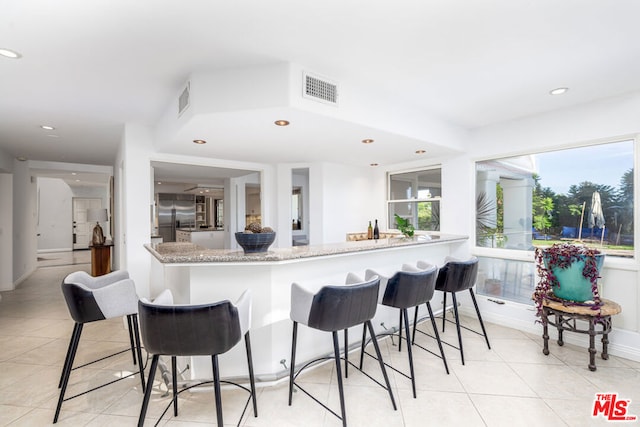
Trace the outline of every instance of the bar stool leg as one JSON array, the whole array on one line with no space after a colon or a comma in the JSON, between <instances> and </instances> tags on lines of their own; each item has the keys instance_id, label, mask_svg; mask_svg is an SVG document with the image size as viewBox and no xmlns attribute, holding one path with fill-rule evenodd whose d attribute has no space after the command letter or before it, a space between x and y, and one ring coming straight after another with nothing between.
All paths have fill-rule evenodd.
<instances>
[{"instance_id":1,"label":"bar stool leg","mask_svg":"<svg viewBox=\"0 0 640 427\"><path fill-rule=\"evenodd\" d=\"M133 334L131 315L126 315L127 319L128 329L130 341L130 345L134 366L137 362Z\"/></svg>"},{"instance_id":2,"label":"bar stool leg","mask_svg":"<svg viewBox=\"0 0 640 427\"><path fill-rule=\"evenodd\" d=\"M337 331L332 331L334 349L334 353L336 368L336 372L338 383L339 394L343 427L347 427L346 418L346 413L344 395L341 366L340 352Z\"/></svg>"},{"instance_id":3,"label":"bar stool leg","mask_svg":"<svg viewBox=\"0 0 640 427\"><path fill-rule=\"evenodd\" d=\"M446 316L446 308L447 292L444 292L443 295L443 303L442 322L442 330L443 334L445 332ZM452 296L454 295L452 292ZM454 300L455 302L455 298L454 296Z\"/></svg>"},{"instance_id":4,"label":"bar stool leg","mask_svg":"<svg viewBox=\"0 0 640 427\"><path fill-rule=\"evenodd\" d=\"M289 388L289 401L288 403L290 407L292 404L292 400L294 377L295 362L296 348L297 338L298 322L293 321L293 326L292 340L291 363L290 369Z\"/></svg>"},{"instance_id":5,"label":"bar stool leg","mask_svg":"<svg viewBox=\"0 0 640 427\"><path fill-rule=\"evenodd\" d=\"M248 366L253 405L254 413L254 417L258 417L257 402L255 384L255 380L253 367L251 347L249 331L245 335L245 345L246 349Z\"/></svg>"},{"instance_id":6,"label":"bar stool leg","mask_svg":"<svg viewBox=\"0 0 640 427\"><path fill-rule=\"evenodd\" d=\"M363 326L363 331L361 345L360 361L359 365L359 369L362 370L363 368L363 363L365 351L366 341L366 335L367 327L364 323Z\"/></svg>"},{"instance_id":7,"label":"bar stool leg","mask_svg":"<svg viewBox=\"0 0 640 427\"><path fill-rule=\"evenodd\" d=\"M449 371L442 343L437 328L434 315L429 301L427 301L426 304L434 332L438 345L445 368L447 374L449 374ZM415 335L415 324L414 326L414 337Z\"/></svg>"},{"instance_id":8,"label":"bar stool leg","mask_svg":"<svg viewBox=\"0 0 640 427\"><path fill-rule=\"evenodd\" d=\"M71 338L69 342L68 350L66 354L65 360L61 374L58 387L60 389L62 386L63 380L65 376L67 370L70 369L69 365L69 361L71 356L73 345L80 324L74 322L74 327Z\"/></svg>"},{"instance_id":9,"label":"bar stool leg","mask_svg":"<svg viewBox=\"0 0 640 427\"><path fill-rule=\"evenodd\" d=\"M348 355L349 351L348 340L348 329L344 329L344 350L345 366L344 370L345 376L345 378L348 378Z\"/></svg>"},{"instance_id":10,"label":"bar stool leg","mask_svg":"<svg viewBox=\"0 0 640 427\"><path fill-rule=\"evenodd\" d=\"M404 317L404 326L406 334L407 344L407 349L410 368L410 372L412 385L413 397L417 398L415 382L415 377L412 353L412 346L409 327L408 317L406 308L400 310L401 312L401 317ZM402 325L399 327L402 328Z\"/></svg>"},{"instance_id":11,"label":"bar stool leg","mask_svg":"<svg viewBox=\"0 0 640 427\"><path fill-rule=\"evenodd\" d=\"M473 289L469 289L473 303L474 303L475 310L477 314L486 343L489 349L491 349L487 334L485 328L479 309L475 296Z\"/></svg>"},{"instance_id":12,"label":"bar stool leg","mask_svg":"<svg viewBox=\"0 0 640 427\"><path fill-rule=\"evenodd\" d=\"M223 427L223 419L222 408L221 391L218 366L218 359L217 355L211 356L212 362L214 389L216 408L217 423L218 427Z\"/></svg>"},{"instance_id":13,"label":"bar stool leg","mask_svg":"<svg viewBox=\"0 0 640 427\"><path fill-rule=\"evenodd\" d=\"M77 328L78 329L74 328L74 335L72 335L72 342L71 351L66 369L64 373L63 380L60 388L60 392L59 399L57 405L53 423L55 424L57 422L61 408L71 372L81 335L83 324L77 323Z\"/></svg>"},{"instance_id":14,"label":"bar stool leg","mask_svg":"<svg viewBox=\"0 0 640 427\"><path fill-rule=\"evenodd\" d=\"M144 365L142 358L141 346L141 342L140 338L138 321L137 314L133 314L135 315L131 315L134 329L134 335L136 346L138 359L139 363L138 363L141 380L141 384L143 392L145 391Z\"/></svg>"},{"instance_id":15,"label":"bar stool leg","mask_svg":"<svg viewBox=\"0 0 640 427\"><path fill-rule=\"evenodd\" d=\"M144 397L142 405L138 423L138 427L143 427L148 405L152 390L152 387L147 387L145 391ZM151 364L147 384L153 384L154 379L158 364L159 355L153 355Z\"/></svg>"},{"instance_id":16,"label":"bar stool leg","mask_svg":"<svg viewBox=\"0 0 640 427\"><path fill-rule=\"evenodd\" d=\"M172 382L173 396L174 416L178 416L178 403L177 380L177 360L176 356L172 356L171 358L172 366Z\"/></svg>"},{"instance_id":17,"label":"bar stool leg","mask_svg":"<svg viewBox=\"0 0 640 427\"><path fill-rule=\"evenodd\" d=\"M394 410L397 410L397 408L388 377L382 357L378 343L375 334L372 324L370 320L365 322L366 326L369 330L376 353L377 358L382 372L384 377L386 386L391 399Z\"/></svg>"},{"instance_id":18,"label":"bar stool leg","mask_svg":"<svg viewBox=\"0 0 640 427\"><path fill-rule=\"evenodd\" d=\"M399 352L401 352L402 342L403 322L403 311L401 308L399 311L399 322L398 326L399 330L398 349Z\"/></svg>"},{"instance_id":19,"label":"bar stool leg","mask_svg":"<svg viewBox=\"0 0 640 427\"><path fill-rule=\"evenodd\" d=\"M465 364L464 359L463 347L459 316L457 305L457 301L456 296L454 292L452 292L452 296L454 312L457 332L459 345L459 348L461 356L462 363L463 365Z\"/></svg>"}]
</instances>

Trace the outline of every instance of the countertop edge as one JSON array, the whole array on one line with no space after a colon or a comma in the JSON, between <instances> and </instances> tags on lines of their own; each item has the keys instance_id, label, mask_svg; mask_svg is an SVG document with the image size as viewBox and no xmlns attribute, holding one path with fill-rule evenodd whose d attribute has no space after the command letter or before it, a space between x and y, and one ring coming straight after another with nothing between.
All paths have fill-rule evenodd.
<instances>
[{"instance_id":1,"label":"countertop edge","mask_svg":"<svg viewBox=\"0 0 640 427\"><path fill-rule=\"evenodd\" d=\"M296 246L288 248L277 248L266 252L253 254L244 254L242 250L236 250L208 249L192 243L175 243L145 244L144 247L162 264L200 264L215 263L224 264L269 263L288 262L313 258L345 255L362 252L388 250L425 245L436 245L468 241L469 236L446 234L436 234L439 237L428 240L394 238L375 241L345 242L324 245L304 246ZM156 249L160 245L169 245L170 253L160 253Z\"/></svg>"}]
</instances>

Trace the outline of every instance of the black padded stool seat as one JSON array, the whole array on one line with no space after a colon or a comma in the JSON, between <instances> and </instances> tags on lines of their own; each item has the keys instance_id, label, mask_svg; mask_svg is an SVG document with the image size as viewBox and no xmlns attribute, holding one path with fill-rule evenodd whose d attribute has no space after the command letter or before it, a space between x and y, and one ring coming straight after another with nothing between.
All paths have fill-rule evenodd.
<instances>
[{"instance_id":1,"label":"black padded stool seat","mask_svg":"<svg viewBox=\"0 0 640 427\"><path fill-rule=\"evenodd\" d=\"M375 315L378 297L379 279L375 277L366 282L355 282L354 276L350 274L347 278L347 285L327 285L315 292L293 283L291 289L291 311L290 316L293 322L293 328L291 362L289 384L289 405L292 405L293 389L294 385L342 421L344 427L347 426L341 364L341 354L339 346L337 331L344 330L345 346L344 350L345 370L345 377L348 377L348 364L359 370L361 369L348 360L348 328L362 324L369 329L385 382L385 386L366 374L370 378L388 391L394 410L397 409L380 351L374 332L371 320ZM318 400L295 381L298 375L307 367L321 360L326 360L326 357L312 360L295 372L295 364L298 324L300 323L320 331L332 332L334 351L334 357L341 408L341 416Z\"/></svg>"},{"instance_id":2,"label":"black padded stool seat","mask_svg":"<svg viewBox=\"0 0 640 427\"><path fill-rule=\"evenodd\" d=\"M138 299L134 283L125 270L119 270L98 277L94 277L83 271L74 272L65 277L62 282L61 287L69 312L74 322L74 327L63 367L59 384L60 393L53 422L57 422L63 402L131 376L135 373L65 399L65 395L71 371L130 350L124 350L74 368L73 363L75 358L84 324L118 317L127 316L131 351L134 365L137 364L141 380L142 389L145 390L144 371L141 352L137 315L137 305Z\"/></svg>"},{"instance_id":3,"label":"black padded stool seat","mask_svg":"<svg viewBox=\"0 0 640 427\"><path fill-rule=\"evenodd\" d=\"M172 356L172 371L174 416L178 416L178 394L177 389L176 356L211 356L217 420L218 426L223 426L223 417L220 384L224 382L245 389L250 394L238 424L239 425L250 401L253 402L254 416L258 416L249 330L251 321L251 296L248 290L242 294L235 305L227 300L208 304L190 305L174 305L170 290L165 290L151 303L143 299L138 302L143 342L147 351L153 355L147 383L152 386L160 355ZM244 336L251 389L229 381L221 381L219 377L218 355L225 353L235 346ZM143 426L152 387L147 386L139 418L138 426Z\"/></svg>"},{"instance_id":4,"label":"black padded stool seat","mask_svg":"<svg viewBox=\"0 0 640 427\"><path fill-rule=\"evenodd\" d=\"M384 291L379 294L379 301L382 305L399 309L399 324L398 331L399 337L398 352L402 349L403 327L406 336L410 375L407 375L391 366L387 365L392 369L411 380L414 399L416 395L415 378L412 348L415 343L415 325L417 321L418 307L422 304L426 304L433 325L437 342L440 349L440 355L420 346L424 350L442 359L447 373L449 373L443 348L438 333L430 303L435 291L435 285L437 270L436 265L426 269L421 269L405 264L400 271L396 271L391 277L384 278L383 274L369 268L365 273L365 279L377 276L381 277L381 281L386 283ZM415 307L414 322L414 333L413 338L410 333L408 317L408 308ZM362 366L365 352L366 336L366 331L363 331L362 349L361 353L360 366Z\"/></svg>"},{"instance_id":5,"label":"black padded stool seat","mask_svg":"<svg viewBox=\"0 0 640 427\"><path fill-rule=\"evenodd\" d=\"M444 266L440 268L436 283L436 290L444 292L443 304L444 308L442 316L442 330L444 333L446 321L446 303L447 293L451 294L453 302L453 308L458 338L459 347L451 346L460 350L462 364L464 365L464 356L461 331L461 328L468 330L484 337L488 347L490 350L490 345L474 293L473 288L476 282L478 270L478 257L471 257L470 259L462 261L451 258L447 258ZM465 290L469 291L482 330L482 334L460 324L456 294ZM420 261L418 267L424 264Z\"/></svg>"}]
</instances>

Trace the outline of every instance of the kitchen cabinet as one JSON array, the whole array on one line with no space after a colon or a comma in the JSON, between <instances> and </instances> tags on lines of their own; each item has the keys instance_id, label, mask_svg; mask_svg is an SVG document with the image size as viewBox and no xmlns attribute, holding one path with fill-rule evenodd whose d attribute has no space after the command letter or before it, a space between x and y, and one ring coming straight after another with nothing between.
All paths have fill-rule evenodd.
<instances>
[{"instance_id":1,"label":"kitchen cabinet","mask_svg":"<svg viewBox=\"0 0 640 427\"><path fill-rule=\"evenodd\" d=\"M209 224L209 220L208 207L206 201L206 196L196 196L195 201L196 199L196 218L195 225L196 229L200 228L201 226L205 226Z\"/></svg>"},{"instance_id":2,"label":"kitchen cabinet","mask_svg":"<svg viewBox=\"0 0 640 427\"><path fill-rule=\"evenodd\" d=\"M176 242L191 242L191 231L185 230L176 230Z\"/></svg>"}]
</instances>

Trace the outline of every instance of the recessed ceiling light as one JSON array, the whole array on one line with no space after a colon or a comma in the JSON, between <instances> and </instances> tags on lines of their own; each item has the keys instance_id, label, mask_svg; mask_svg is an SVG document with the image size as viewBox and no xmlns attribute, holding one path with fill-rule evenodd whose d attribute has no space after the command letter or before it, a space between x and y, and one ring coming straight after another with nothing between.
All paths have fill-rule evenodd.
<instances>
[{"instance_id":1,"label":"recessed ceiling light","mask_svg":"<svg viewBox=\"0 0 640 427\"><path fill-rule=\"evenodd\" d=\"M566 93L569 89L566 87L561 87L551 90L549 93L552 95L560 95Z\"/></svg>"},{"instance_id":2,"label":"recessed ceiling light","mask_svg":"<svg viewBox=\"0 0 640 427\"><path fill-rule=\"evenodd\" d=\"M78 174L76 172L72 172L71 175L75 176Z\"/></svg>"},{"instance_id":3,"label":"recessed ceiling light","mask_svg":"<svg viewBox=\"0 0 640 427\"><path fill-rule=\"evenodd\" d=\"M23 56L19 53L15 51L8 49L4 48L0 48L0 56L3 56L7 58L14 59L18 59L22 57Z\"/></svg>"},{"instance_id":4,"label":"recessed ceiling light","mask_svg":"<svg viewBox=\"0 0 640 427\"><path fill-rule=\"evenodd\" d=\"M48 125L41 125L40 127L45 130L55 130L55 127Z\"/></svg>"},{"instance_id":5,"label":"recessed ceiling light","mask_svg":"<svg viewBox=\"0 0 640 427\"><path fill-rule=\"evenodd\" d=\"M163 183L159 181L158 180L157 184L160 185Z\"/></svg>"},{"instance_id":6,"label":"recessed ceiling light","mask_svg":"<svg viewBox=\"0 0 640 427\"><path fill-rule=\"evenodd\" d=\"M415 153L418 154L422 154L426 153L426 150L420 149L418 150L416 150Z\"/></svg>"},{"instance_id":7,"label":"recessed ceiling light","mask_svg":"<svg viewBox=\"0 0 640 427\"><path fill-rule=\"evenodd\" d=\"M366 139L362 140L362 143L366 144L370 144L374 142L374 140L372 139Z\"/></svg>"},{"instance_id":8,"label":"recessed ceiling light","mask_svg":"<svg viewBox=\"0 0 640 427\"><path fill-rule=\"evenodd\" d=\"M378 163L371 163L370 166L375 167L379 165Z\"/></svg>"},{"instance_id":9,"label":"recessed ceiling light","mask_svg":"<svg viewBox=\"0 0 640 427\"><path fill-rule=\"evenodd\" d=\"M80 182L80 179L76 179L75 182Z\"/></svg>"},{"instance_id":10,"label":"recessed ceiling light","mask_svg":"<svg viewBox=\"0 0 640 427\"><path fill-rule=\"evenodd\" d=\"M192 141L194 142L194 143L202 145L202 144L206 144L206 141L205 140L197 139Z\"/></svg>"},{"instance_id":11,"label":"recessed ceiling light","mask_svg":"<svg viewBox=\"0 0 640 427\"><path fill-rule=\"evenodd\" d=\"M276 124L278 126L287 126L291 123L289 121L285 120L277 120L273 123Z\"/></svg>"},{"instance_id":12,"label":"recessed ceiling light","mask_svg":"<svg viewBox=\"0 0 640 427\"><path fill-rule=\"evenodd\" d=\"M27 158L23 156L19 156L15 158L19 161L26 161L27 159Z\"/></svg>"}]
</instances>

